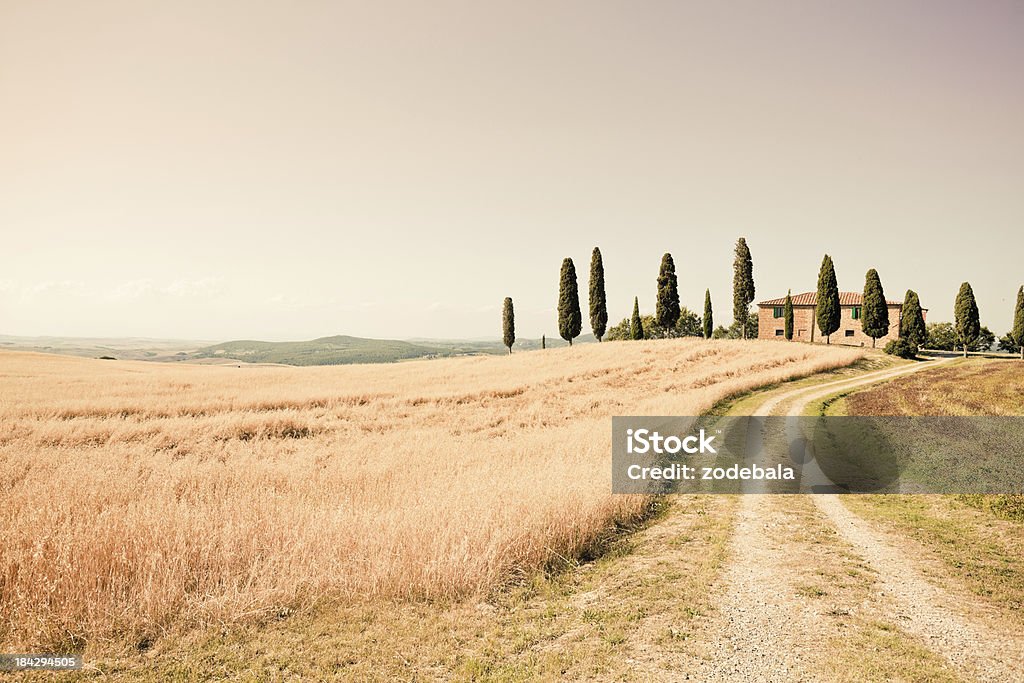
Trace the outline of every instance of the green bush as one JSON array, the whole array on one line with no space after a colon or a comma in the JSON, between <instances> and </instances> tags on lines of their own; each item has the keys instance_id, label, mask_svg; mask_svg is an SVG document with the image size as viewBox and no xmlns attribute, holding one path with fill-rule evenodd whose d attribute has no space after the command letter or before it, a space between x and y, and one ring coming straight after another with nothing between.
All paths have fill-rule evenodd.
<instances>
[{"instance_id":1,"label":"green bush","mask_svg":"<svg viewBox=\"0 0 1024 683\"><path fill-rule=\"evenodd\" d=\"M917 345L907 338L899 338L888 342L884 349L885 353L909 359L915 358L918 350Z\"/></svg>"},{"instance_id":2,"label":"green bush","mask_svg":"<svg viewBox=\"0 0 1024 683\"><path fill-rule=\"evenodd\" d=\"M958 343L958 340L955 329L951 323L945 322L929 323L927 326L927 344L926 348L937 350L943 350L950 351L954 350Z\"/></svg>"}]
</instances>

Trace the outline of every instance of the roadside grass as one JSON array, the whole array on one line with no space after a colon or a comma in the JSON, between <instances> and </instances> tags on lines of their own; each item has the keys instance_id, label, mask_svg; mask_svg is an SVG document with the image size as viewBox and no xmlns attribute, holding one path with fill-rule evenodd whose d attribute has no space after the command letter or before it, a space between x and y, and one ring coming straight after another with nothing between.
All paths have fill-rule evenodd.
<instances>
[{"instance_id":1,"label":"roadside grass","mask_svg":"<svg viewBox=\"0 0 1024 683\"><path fill-rule=\"evenodd\" d=\"M846 402L847 397L863 393L876 392L883 393L887 391L884 387L902 378L898 377L881 380L868 386L868 388L860 387L855 387L838 391L823 398L808 402L802 412L802 416L837 416L861 414L862 413L851 412ZM880 369L902 366L918 363L928 362L924 360L911 360L901 359L891 356L885 356L894 360ZM907 377L915 378L921 373L913 373ZM957 365L963 361L952 361L950 365ZM929 375L932 371L926 371Z\"/></svg>"},{"instance_id":2,"label":"roadside grass","mask_svg":"<svg viewBox=\"0 0 1024 683\"><path fill-rule=\"evenodd\" d=\"M715 404L706 414L713 416L740 416L752 414L765 400L766 395L776 391L783 387L788 391L804 388L855 377L868 372L873 372L915 362L885 354L877 350L865 349L865 355L855 363L798 379L766 385L725 399Z\"/></svg>"},{"instance_id":3,"label":"roadside grass","mask_svg":"<svg viewBox=\"0 0 1024 683\"><path fill-rule=\"evenodd\" d=\"M1020 562L1024 555L1024 525L1020 521L999 519L985 510L971 507L959 496L936 495L860 495L844 497L844 503L854 512L870 520L882 523L913 543L913 551L919 556L936 560L942 571L933 571L931 578L947 583L951 577L962 587L980 598L1003 618L1019 626L1024 625L1024 565Z\"/></svg>"},{"instance_id":4,"label":"roadside grass","mask_svg":"<svg viewBox=\"0 0 1024 683\"><path fill-rule=\"evenodd\" d=\"M95 661L84 675L109 680L165 681L170 680L347 680L370 681L409 680L503 681L568 680L649 680L651 671L689 649L703 619L712 609L712 587L725 561L735 514L735 496L680 496L664 503L661 510L637 533L617 538L597 560L570 565L562 571L535 575L523 583L475 601L428 602L394 601L324 604L304 612L259 623L229 623L199 631L164 635L151 650L131 656ZM652 661L642 645L656 641L661 661Z\"/></svg>"},{"instance_id":5,"label":"roadside grass","mask_svg":"<svg viewBox=\"0 0 1024 683\"><path fill-rule=\"evenodd\" d=\"M945 666L941 659L922 644L914 640L891 622L865 619L845 644L846 652L871 653L870 657L858 656L851 658L842 653L829 665L830 681L886 681L892 683L913 683L954 682L964 680Z\"/></svg>"},{"instance_id":6,"label":"roadside grass","mask_svg":"<svg viewBox=\"0 0 1024 683\"><path fill-rule=\"evenodd\" d=\"M821 680L840 681L857 681L952 682L961 680L942 657L933 652L923 643L891 621L880 619L875 615L882 611L874 590L875 572L861 560L855 549L840 538L835 529L807 496L773 496L779 514L792 522L789 565L796 594L808 607L826 616L830 626L822 636L821 652L810 660Z\"/></svg>"}]
</instances>

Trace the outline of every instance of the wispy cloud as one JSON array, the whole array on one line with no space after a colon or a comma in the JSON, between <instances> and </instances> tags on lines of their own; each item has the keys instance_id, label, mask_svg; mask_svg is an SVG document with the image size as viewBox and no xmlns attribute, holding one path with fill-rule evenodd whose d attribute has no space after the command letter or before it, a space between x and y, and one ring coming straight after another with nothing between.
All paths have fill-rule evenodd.
<instances>
[{"instance_id":1,"label":"wispy cloud","mask_svg":"<svg viewBox=\"0 0 1024 683\"><path fill-rule=\"evenodd\" d=\"M29 299L48 296L89 296L94 293L84 282L72 280L53 280L35 283L21 287L21 297Z\"/></svg>"},{"instance_id":2,"label":"wispy cloud","mask_svg":"<svg viewBox=\"0 0 1024 683\"><path fill-rule=\"evenodd\" d=\"M154 290L154 285L151 279L139 279L123 282L117 285L108 293L107 298L116 301L128 301L137 300L151 294Z\"/></svg>"},{"instance_id":3,"label":"wispy cloud","mask_svg":"<svg viewBox=\"0 0 1024 683\"><path fill-rule=\"evenodd\" d=\"M116 302L130 302L152 297L197 298L208 298L216 296L224 291L223 278L211 277L190 278L182 278L163 285L150 278L143 278L123 281L103 289L98 289L80 280L50 280L31 283L19 283L9 280L0 281L0 292L18 294L23 301L31 301L40 299L77 297L94 298Z\"/></svg>"},{"instance_id":4,"label":"wispy cloud","mask_svg":"<svg viewBox=\"0 0 1024 683\"><path fill-rule=\"evenodd\" d=\"M224 283L223 278L215 277L202 277L195 279L179 279L160 289L161 293L176 297L209 297L221 294L224 290Z\"/></svg>"}]
</instances>

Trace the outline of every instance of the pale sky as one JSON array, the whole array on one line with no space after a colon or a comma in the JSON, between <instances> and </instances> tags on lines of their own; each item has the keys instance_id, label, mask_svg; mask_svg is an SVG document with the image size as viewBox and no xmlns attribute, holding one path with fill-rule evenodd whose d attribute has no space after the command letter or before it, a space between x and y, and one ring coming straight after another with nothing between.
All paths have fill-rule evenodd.
<instances>
[{"instance_id":1,"label":"pale sky","mask_svg":"<svg viewBox=\"0 0 1024 683\"><path fill-rule=\"evenodd\" d=\"M590 249L603 248L611 323L630 313L633 295L651 312L661 253L674 255L683 303L699 312L709 286L718 323L730 322L732 244L743 234L753 251L757 300L814 289L822 254L833 255L841 290L861 290L867 268L877 267L889 299L915 288L933 320L948 320L961 281L973 283L984 323L1000 336L1010 327L1015 293L1024 280L1024 7L1022 1L542 2L0 1L0 334L284 340L339 334L382 337L498 337L503 297L514 297L519 337L554 336L559 264L566 255L575 259L585 312Z\"/></svg>"}]
</instances>

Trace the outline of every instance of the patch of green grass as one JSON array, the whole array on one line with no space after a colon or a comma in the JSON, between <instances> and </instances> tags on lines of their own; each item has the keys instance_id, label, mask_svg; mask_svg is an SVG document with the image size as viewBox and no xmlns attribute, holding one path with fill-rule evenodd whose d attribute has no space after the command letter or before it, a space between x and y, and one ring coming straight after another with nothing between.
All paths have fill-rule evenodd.
<instances>
[{"instance_id":1,"label":"patch of green grass","mask_svg":"<svg viewBox=\"0 0 1024 683\"><path fill-rule=\"evenodd\" d=\"M1024 521L1024 495L969 495L965 494L958 496L958 499L966 504L981 510L987 511L998 518L1010 520Z\"/></svg>"},{"instance_id":2,"label":"patch of green grass","mask_svg":"<svg viewBox=\"0 0 1024 683\"><path fill-rule=\"evenodd\" d=\"M849 633L844 647L835 649L826 663L830 681L896 681L908 683L954 683L962 681L948 666L943 659L910 637L895 625L882 621L870 621ZM865 657L860 654L870 652L873 656Z\"/></svg>"},{"instance_id":3,"label":"patch of green grass","mask_svg":"<svg viewBox=\"0 0 1024 683\"><path fill-rule=\"evenodd\" d=\"M797 586L797 593L805 597L816 598L825 596L828 594L825 590L818 586L807 585Z\"/></svg>"}]
</instances>

